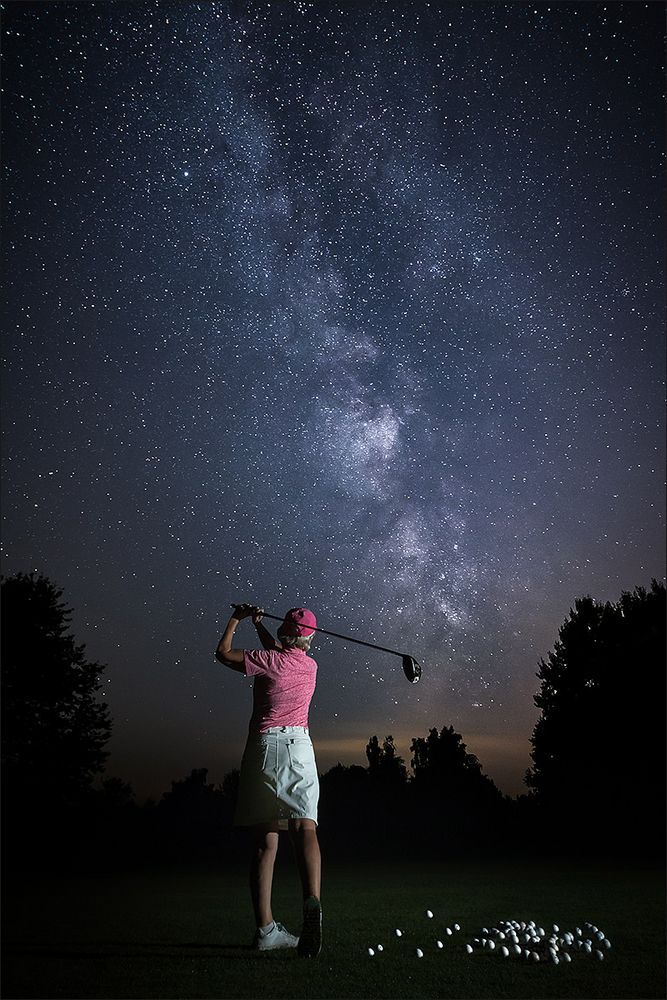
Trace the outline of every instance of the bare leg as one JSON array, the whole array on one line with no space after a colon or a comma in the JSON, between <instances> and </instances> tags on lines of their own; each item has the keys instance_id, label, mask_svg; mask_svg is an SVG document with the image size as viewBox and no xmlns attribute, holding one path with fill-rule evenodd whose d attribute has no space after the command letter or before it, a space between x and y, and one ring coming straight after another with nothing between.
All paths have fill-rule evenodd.
<instances>
[{"instance_id":1,"label":"bare leg","mask_svg":"<svg viewBox=\"0 0 667 1000\"><path fill-rule=\"evenodd\" d=\"M272 885L274 866L278 845L278 828L269 824L257 825L253 830L254 839L250 870L250 888L257 927L265 927L273 922L271 903Z\"/></svg>"},{"instance_id":2,"label":"bare leg","mask_svg":"<svg viewBox=\"0 0 667 1000\"><path fill-rule=\"evenodd\" d=\"M289 831L295 853L303 891L304 900L312 896L320 899L321 885L321 855L317 836L316 823L310 819L289 819Z\"/></svg>"}]
</instances>

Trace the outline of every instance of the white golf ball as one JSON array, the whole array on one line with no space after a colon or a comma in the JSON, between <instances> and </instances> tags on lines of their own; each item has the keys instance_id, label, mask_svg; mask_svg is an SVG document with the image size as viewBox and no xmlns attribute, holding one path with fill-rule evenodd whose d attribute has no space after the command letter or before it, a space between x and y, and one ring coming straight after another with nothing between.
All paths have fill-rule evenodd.
<instances>
[{"instance_id":1,"label":"white golf ball","mask_svg":"<svg viewBox=\"0 0 667 1000\"><path fill-rule=\"evenodd\" d=\"M421 959L423 956L423 952L419 947L418 949L417 947L416 952L417 957Z\"/></svg>"},{"instance_id":2,"label":"white golf ball","mask_svg":"<svg viewBox=\"0 0 667 1000\"><path fill-rule=\"evenodd\" d=\"M494 950L495 948L495 943L494 941L489 939L487 942L488 949L490 950Z\"/></svg>"},{"instance_id":3,"label":"white golf ball","mask_svg":"<svg viewBox=\"0 0 667 1000\"><path fill-rule=\"evenodd\" d=\"M396 928L395 930L395 934L397 937L401 937L402 936L402 932L400 929Z\"/></svg>"},{"instance_id":4,"label":"white golf ball","mask_svg":"<svg viewBox=\"0 0 667 1000\"><path fill-rule=\"evenodd\" d=\"M456 931L460 931L461 929L460 925L457 923L455 923L454 926L454 930Z\"/></svg>"},{"instance_id":5,"label":"white golf ball","mask_svg":"<svg viewBox=\"0 0 667 1000\"><path fill-rule=\"evenodd\" d=\"M375 954L374 950L372 948L368 948L368 955L372 958Z\"/></svg>"},{"instance_id":6,"label":"white golf ball","mask_svg":"<svg viewBox=\"0 0 667 1000\"><path fill-rule=\"evenodd\" d=\"M612 948L611 947L611 944L609 940L605 938L602 943L608 949Z\"/></svg>"},{"instance_id":7,"label":"white golf ball","mask_svg":"<svg viewBox=\"0 0 667 1000\"><path fill-rule=\"evenodd\" d=\"M540 961L540 957L539 954L535 951L531 952L531 957L533 961L538 962Z\"/></svg>"},{"instance_id":8,"label":"white golf ball","mask_svg":"<svg viewBox=\"0 0 667 1000\"><path fill-rule=\"evenodd\" d=\"M562 960L566 962L566 963L570 963L571 961L571 956L566 952L562 954Z\"/></svg>"},{"instance_id":9,"label":"white golf ball","mask_svg":"<svg viewBox=\"0 0 667 1000\"><path fill-rule=\"evenodd\" d=\"M504 932L500 931L499 930L498 935L499 940L505 940L506 935L505 934Z\"/></svg>"},{"instance_id":10,"label":"white golf ball","mask_svg":"<svg viewBox=\"0 0 667 1000\"><path fill-rule=\"evenodd\" d=\"M453 932L452 932L451 928L447 927L446 930L446 934L449 936L451 936Z\"/></svg>"},{"instance_id":11,"label":"white golf ball","mask_svg":"<svg viewBox=\"0 0 667 1000\"><path fill-rule=\"evenodd\" d=\"M426 917L430 919L432 919L434 915L432 911L428 909L425 912Z\"/></svg>"},{"instance_id":12,"label":"white golf ball","mask_svg":"<svg viewBox=\"0 0 667 1000\"><path fill-rule=\"evenodd\" d=\"M472 954L473 953L473 949L472 945L468 944L466 944L466 951L468 954Z\"/></svg>"},{"instance_id":13,"label":"white golf ball","mask_svg":"<svg viewBox=\"0 0 667 1000\"><path fill-rule=\"evenodd\" d=\"M383 945L379 944L378 943L376 951L381 952L383 951Z\"/></svg>"},{"instance_id":14,"label":"white golf ball","mask_svg":"<svg viewBox=\"0 0 667 1000\"><path fill-rule=\"evenodd\" d=\"M555 953L551 955L551 960L553 964L558 965L560 960L559 959L558 954L557 956Z\"/></svg>"},{"instance_id":15,"label":"white golf ball","mask_svg":"<svg viewBox=\"0 0 667 1000\"><path fill-rule=\"evenodd\" d=\"M514 946L514 953L521 956L522 950L519 944L515 943Z\"/></svg>"},{"instance_id":16,"label":"white golf ball","mask_svg":"<svg viewBox=\"0 0 667 1000\"><path fill-rule=\"evenodd\" d=\"M601 950L596 950L595 954L599 961L604 959L604 954Z\"/></svg>"},{"instance_id":17,"label":"white golf ball","mask_svg":"<svg viewBox=\"0 0 667 1000\"><path fill-rule=\"evenodd\" d=\"M504 944L501 948L501 952L504 958L509 956L509 950Z\"/></svg>"},{"instance_id":18,"label":"white golf ball","mask_svg":"<svg viewBox=\"0 0 667 1000\"><path fill-rule=\"evenodd\" d=\"M557 924L553 924L553 928L552 926L553 932L557 934L559 931L559 927Z\"/></svg>"}]
</instances>

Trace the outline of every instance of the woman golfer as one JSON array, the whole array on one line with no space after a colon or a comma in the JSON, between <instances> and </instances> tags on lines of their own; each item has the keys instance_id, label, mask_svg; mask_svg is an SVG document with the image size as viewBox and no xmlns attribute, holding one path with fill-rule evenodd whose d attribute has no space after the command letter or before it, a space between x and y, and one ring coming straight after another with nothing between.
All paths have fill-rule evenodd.
<instances>
[{"instance_id":1,"label":"woman golfer","mask_svg":"<svg viewBox=\"0 0 667 1000\"><path fill-rule=\"evenodd\" d=\"M236 605L216 650L216 658L228 667L255 678L253 688L253 711L241 767L238 805L234 825L251 826L254 839L250 873L250 885L257 927L253 946L260 950L297 947L299 955L315 958L321 950L322 914L320 899L321 860L316 830L319 784L313 748L308 731L308 711L316 682L317 664L308 654L316 623L315 615L305 607L288 610L275 640L261 622L262 610L253 605ZM293 844L303 890L303 928L298 939L273 919L271 901L273 873L278 844L278 830L287 826ZM238 621L251 616L263 649L240 650L231 648Z\"/></svg>"}]
</instances>

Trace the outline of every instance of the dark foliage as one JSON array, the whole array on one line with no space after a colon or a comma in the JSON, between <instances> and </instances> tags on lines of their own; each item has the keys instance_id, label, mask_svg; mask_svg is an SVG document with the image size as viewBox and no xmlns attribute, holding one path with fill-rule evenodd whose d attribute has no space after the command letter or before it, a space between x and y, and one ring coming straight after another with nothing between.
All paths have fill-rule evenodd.
<instances>
[{"instance_id":1,"label":"dark foliage","mask_svg":"<svg viewBox=\"0 0 667 1000\"><path fill-rule=\"evenodd\" d=\"M93 779L102 769L107 756L105 748L112 729L107 706L97 698L103 665L85 660L85 646L77 644L68 632L71 612L61 601L62 591L45 577L20 574L2 581L2 755L5 837L9 836L9 847L46 851L59 840L74 843L77 829L84 835L88 819Z\"/></svg>"},{"instance_id":2,"label":"dark foliage","mask_svg":"<svg viewBox=\"0 0 667 1000\"><path fill-rule=\"evenodd\" d=\"M633 593L624 593L617 604L599 604L589 597L578 599L559 632L553 651L540 664L538 676L542 684L534 702L542 710L531 739L533 764L525 778L541 811L544 835L554 840L566 837L597 844L600 850L664 851L665 817L665 587L654 580L650 591L637 587Z\"/></svg>"},{"instance_id":3,"label":"dark foliage","mask_svg":"<svg viewBox=\"0 0 667 1000\"><path fill-rule=\"evenodd\" d=\"M451 726L438 731L435 727L430 730L427 737L413 739L411 745L411 764L414 776L410 784L410 804L413 821L421 829L421 842L426 846L445 853L453 849L485 847L492 839L497 846L502 838L507 802L492 780L484 774L476 757L468 752L460 734Z\"/></svg>"}]
</instances>

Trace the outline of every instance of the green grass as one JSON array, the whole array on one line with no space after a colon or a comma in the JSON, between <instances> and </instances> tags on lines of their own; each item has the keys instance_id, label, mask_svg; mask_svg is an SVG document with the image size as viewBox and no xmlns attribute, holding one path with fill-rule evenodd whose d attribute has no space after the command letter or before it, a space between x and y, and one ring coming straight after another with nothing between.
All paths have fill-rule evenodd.
<instances>
[{"instance_id":1,"label":"green grass","mask_svg":"<svg viewBox=\"0 0 667 1000\"><path fill-rule=\"evenodd\" d=\"M291 952L256 954L247 949L253 930L245 870L173 871L126 875L54 877L27 881L20 892L8 892L3 915L5 933L3 991L4 998L324 998L601 998L665 998L665 896L663 872L601 866L468 862L325 866L323 891L325 944L318 960L300 960ZM508 918L531 919L572 929L588 920L604 929L614 946L603 962L576 953L570 966L534 965L485 953L466 956L464 945L480 928ZM291 860L283 857L275 878L274 915L298 934L300 922L299 889ZM458 920L461 933L447 939L443 929ZM370 959L366 949L383 942L384 952ZM436 914L432 921L423 915L427 906ZM446 943L442 951L434 947L437 936ZM393 933L398 925L405 933L400 940ZM417 945L426 953L422 960L415 955Z\"/></svg>"}]
</instances>

